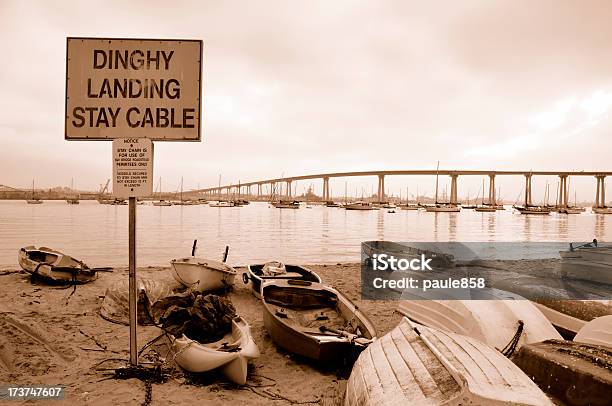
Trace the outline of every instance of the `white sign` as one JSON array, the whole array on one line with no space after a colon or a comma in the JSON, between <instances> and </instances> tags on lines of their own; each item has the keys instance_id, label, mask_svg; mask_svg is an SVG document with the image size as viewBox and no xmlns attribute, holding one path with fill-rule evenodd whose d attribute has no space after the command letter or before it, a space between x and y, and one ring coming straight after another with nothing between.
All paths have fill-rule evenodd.
<instances>
[{"instance_id":1,"label":"white sign","mask_svg":"<svg viewBox=\"0 0 612 406\"><path fill-rule=\"evenodd\" d=\"M118 198L139 197L144 197L152 195L153 191L153 144L151 140L142 138L134 139L113 139L113 196Z\"/></svg>"},{"instance_id":2,"label":"white sign","mask_svg":"<svg viewBox=\"0 0 612 406\"><path fill-rule=\"evenodd\" d=\"M145 138L160 140L201 141L201 136L202 40L105 39L99 38L67 38L66 96L65 115L65 140L98 140L122 138Z\"/></svg>"}]
</instances>

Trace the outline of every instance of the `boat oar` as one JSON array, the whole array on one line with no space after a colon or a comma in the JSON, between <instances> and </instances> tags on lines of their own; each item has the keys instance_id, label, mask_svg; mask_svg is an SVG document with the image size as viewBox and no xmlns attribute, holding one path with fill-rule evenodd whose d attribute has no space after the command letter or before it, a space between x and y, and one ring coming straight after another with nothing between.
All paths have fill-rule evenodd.
<instances>
[{"instance_id":1,"label":"boat oar","mask_svg":"<svg viewBox=\"0 0 612 406\"><path fill-rule=\"evenodd\" d=\"M361 345L365 346L371 343L373 341L367 338L350 333L344 330L337 329L323 325L318 328L322 332L330 332L340 336L348 338L352 342Z\"/></svg>"},{"instance_id":2,"label":"boat oar","mask_svg":"<svg viewBox=\"0 0 612 406\"><path fill-rule=\"evenodd\" d=\"M194 257L195 255L195 254L197 247L197 239L194 239L193 245L192 247L191 256Z\"/></svg>"},{"instance_id":3,"label":"boat oar","mask_svg":"<svg viewBox=\"0 0 612 406\"><path fill-rule=\"evenodd\" d=\"M91 271L98 272L113 272L113 268L111 267L96 267L94 268L90 268Z\"/></svg>"},{"instance_id":4,"label":"boat oar","mask_svg":"<svg viewBox=\"0 0 612 406\"><path fill-rule=\"evenodd\" d=\"M229 246L227 246L226 245L225 250L223 257L223 261L221 262L225 263L227 259L229 251Z\"/></svg>"}]
</instances>

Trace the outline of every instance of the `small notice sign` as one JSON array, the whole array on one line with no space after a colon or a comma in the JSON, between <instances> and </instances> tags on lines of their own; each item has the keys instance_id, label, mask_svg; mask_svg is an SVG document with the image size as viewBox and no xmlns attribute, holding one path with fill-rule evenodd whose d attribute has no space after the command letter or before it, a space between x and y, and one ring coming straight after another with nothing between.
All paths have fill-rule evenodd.
<instances>
[{"instance_id":1,"label":"small notice sign","mask_svg":"<svg viewBox=\"0 0 612 406\"><path fill-rule=\"evenodd\" d=\"M113 140L113 196L118 198L139 197L144 197L152 195L153 189L153 144L150 139L142 138L126 139L117 139Z\"/></svg>"}]
</instances>

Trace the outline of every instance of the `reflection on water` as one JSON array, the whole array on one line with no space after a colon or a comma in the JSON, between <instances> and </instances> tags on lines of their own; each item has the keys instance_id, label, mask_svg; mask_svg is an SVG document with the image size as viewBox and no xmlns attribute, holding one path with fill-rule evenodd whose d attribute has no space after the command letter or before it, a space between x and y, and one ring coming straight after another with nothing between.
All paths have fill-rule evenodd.
<instances>
[{"instance_id":1,"label":"reflection on water","mask_svg":"<svg viewBox=\"0 0 612 406\"><path fill-rule=\"evenodd\" d=\"M146 205L137 207L138 227L138 266L167 265L172 258L189 255L193 239L198 239L198 255L220 259L225 245L230 245L229 263L237 264L274 259L290 262L307 263L333 263L359 260L361 242L367 240L424 241L563 241L612 240L612 232L605 226L612 218L595 214L535 216L521 215L511 210L478 213L468 210L457 213L432 213L397 209L395 214L385 210L353 211L314 205L313 209L286 210L270 208L267 203L255 203L241 208L214 208L206 206L182 206L160 207ZM0 201L0 266L16 266L17 250L24 245L47 246L62 250L84 260L91 266L125 266L127 262L127 206L101 205L93 201L82 201L80 205L69 205L62 201L47 201L41 205L28 205L23 201Z\"/></svg>"}]
</instances>

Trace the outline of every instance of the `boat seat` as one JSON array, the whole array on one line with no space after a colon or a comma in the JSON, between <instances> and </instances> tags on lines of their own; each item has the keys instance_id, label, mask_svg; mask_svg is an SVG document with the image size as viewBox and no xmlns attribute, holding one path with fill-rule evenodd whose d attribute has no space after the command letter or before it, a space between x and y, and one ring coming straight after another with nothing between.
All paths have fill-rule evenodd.
<instances>
[{"instance_id":1,"label":"boat seat","mask_svg":"<svg viewBox=\"0 0 612 406\"><path fill-rule=\"evenodd\" d=\"M263 279L299 279L303 278L303 275L299 273L295 272L287 272L285 273L280 274L273 276L260 276L262 280Z\"/></svg>"}]
</instances>

